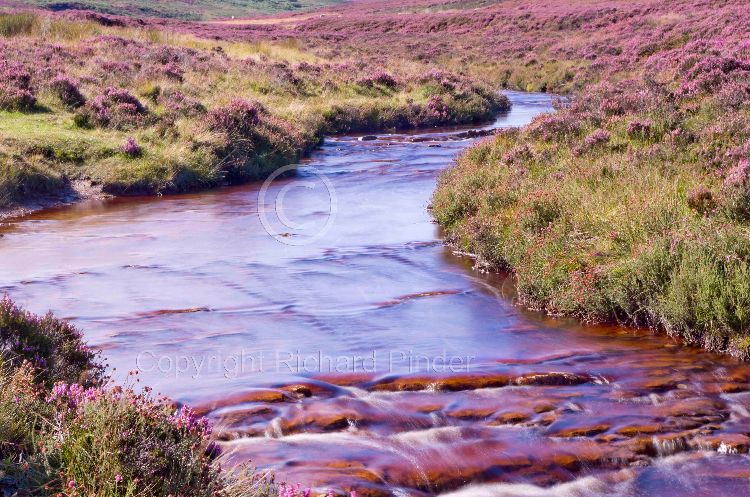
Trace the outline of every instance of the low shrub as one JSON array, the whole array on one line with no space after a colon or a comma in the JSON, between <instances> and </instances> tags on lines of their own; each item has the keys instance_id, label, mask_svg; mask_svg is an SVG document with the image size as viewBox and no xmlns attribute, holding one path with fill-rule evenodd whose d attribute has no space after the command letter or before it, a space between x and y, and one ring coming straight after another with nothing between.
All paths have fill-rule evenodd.
<instances>
[{"instance_id":1,"label":"low shrub","mask_svg":"<svg viewBox=\"0 0 750 497\"><path fill-rule=\"evenodd\" d=\"M122 152L126 155L130 157L139 157L142 153L142 148L138 144L134 138L129 137L123 145L122 148Z\"/></svg>"},{"instance_id":2,"label":"low shrub","mask_svg":"<svg viewBox=\"0 0 750 497\"><path fill-rule=\"evenodd\" d=\"M174 91L167 94L159 96L159 102L166 107L167 111L177 116L188 117L196 117L205 113L207 108L199 101L189 97L179 91Z\"/></svg>"},{"instance_id":3,"label":"low shrub","mask_svg":"<svg viewBox=\"0 0 750 497\"><path fill-rule=\"evenodd\" d=\"M176 62L170 62L161 67L161 71L163 75L170 79L175 80L179 82L183 82L184 71Z\"/></svg>"},{"instance_id":4,"label":"low shrub","mask_svg":"<svg viewBox=\"0 0 750 497\"><path fill-rule=\"evenodd\" d=\"M716 206L714 196L710 189L703 185L698 185L698 186L689 191L686 200L689 207L701 215L709 214Z\"/></svg>"},{"instance_id":5,"label":"low shrub","mask_svg":"<svg viewBox=\"0 0 750 497\"><path fill-rule=\"evenodd\" d=\"M609 142L611 137L611 133L607 131L602 129L598 129L586 137L584 141L585 145L589 147L594 147L598 145L604 144Z\"/></svg>"},{"instance_id":6,"label":"low shrub","mask_svg":"<svg viewBox=\"0 0 750 497\"><path fill-rule=\"evenodd\" d=\"M57 425L44 435L50 441L45 453L47 461L54 461L63 475L63 485L86 495L179 495L212 496L222 488L217 467L212 463L219 451L210 440L210 429L205 419L198 418L187 406L177 409L168 399L152 397L148 392L138 393L129 388L85 388L76 384L56 383L46 401L51 404Z\"/></svg>"},{"instance_id":7,"label":"low shrub","mask_svg":"<svg viewBox=\"0 0 750 497\"><path fill-rule=\"evenodd\" d=\"M51 316L38 317L22 310L6 297L0 303L0 475L0 492L10 495L126 497L136 495L147 497L187 496L206 497L272 497L277 491L271 480L247 474L241 468L235 473L222 472L217 461L220 451L211 439L211 429L207 421L186 406L178 406L166 398L153 395L149 388L120 387L109 382L96 355L83 344L80 333L70 325ZM137 384L136 373L132 373L128 384Z\"/></svg>"},{"instance_id":8,"label":"low shrub","mask_svg":"<svg viewBox=\"0 0 750 497\"><path fill-rule=\"evenodd\" d=\"M520 299L528 306L595 322L608 321L657 327L706 348L750 359L750 285L750 246L747 232L750 219L750 129L746 124L745 110L750 94L739 93L727 109L724 88L732 89L749 75L739 57L702 53L706 45L695 45L690 53L662 60L657 73L644 73L639 79L591 86L550 115L539 116L527 127L515 133L504 133L464 154L453 169L443 174L433 200L433 214L463 251L475 253L487 265L512 269L517 279ZM721 44L725 51L740 49ZM684 95L686 84L695 90Z\"/></svg>"},{"instance_id":9,"label":"low shrub","mask_svg":"<svg viewBox=\"0 0 750 497\"><path fill-rule=\"evenodd\" d=\"M627 131L628 136L633 137L631 138L647 139L651 136L653 129L653 122L649 119L644 120L636 120L632 121L628 124Z\"/></svg>"},{"instance_id":10,"label":"low shrub","mask_svg":"<svg viewBox=\"0 0 750 497\"><path fill-rule=\"evenodd\" d=\"M265 111L260 104L242 99L234 99L227 105L211 110L207 117L207 122L209 129L213 131L227 134L230 138L236 138L251 137L260 121L260 115Z\"/></svg>"},{"instance_id":11,"label":"low shrub","mask_svg":"<svg viewBox=\"0 0 750 497\"><path fill-rule=\"evenodd\" d=\"M27 362L39 371L39 379L50 385L58 381L77 382L86 385L95 384L103 378L104 370L96 355L83 341L81 333L71 325L48 314L43 317L36 316L19 308L6 296L0 302L0 355L4 356L6 364L17 365Z\"/></svg>"},{"instance_id":12,"label":"low shrub","mask_svg":"<svg viewBox=\"0 0 750 497\"><path fill-rule=\"evenodd\" d=\"M131 129L143 125L147 114L147 109L140 101L127 90L113 87L108 87L101 93L88 102L84 109L80 113L86 117L80 121L85 123L87 122L102 127L110 127L118 129Z\"/></svg>"},{"instance_id":13,"label":"low shrub","mask_svg":"<svg viewBox=\"0 0 750 497\"><path fill-rule=\"evenodd\" d=\"M389 73L384 71L380 71L360 78L356 81L360 86L371 87L378 85L391 89L395 89L399 87L399 83L395 77Z\"/></svg>"},{"instance_id":14,"label":"low shrub","mask_svg":"<svg viewBox=\"0 0 750 497\"><path fill-rule=\"evenodd\" d=\"M78 108L85 104L85 98L80 91L77 83L74 79L62 74L58 74L50 83L50 87L55 94L66 107L73 109Z\"/></svg>"},{"instance_id":15,"label":"low shrub","mask_svg":"<svg viewBox=\"0 0 750 497\"><path fill-rule=\"evenodd\" d=\"M234 99L228 104L209 111L206 117L206 127L222 139L216 148L226 182L233 183L263 176L283 165L293 162L311 144L294 125L285 120L272 115L260 104L241 99Z\"/></svg>"},{"instance_id":16,"label":"low shrub","mask_svg":"<svg viewBox=\"0 0 750 497\"><path fill-rule=\"evenodd\" d=\"M36 98L33 87L31 85L31 74L25 69L23 65L0 60L0 110L31 111L36 104Z\"/></svg>"}]
</instances>

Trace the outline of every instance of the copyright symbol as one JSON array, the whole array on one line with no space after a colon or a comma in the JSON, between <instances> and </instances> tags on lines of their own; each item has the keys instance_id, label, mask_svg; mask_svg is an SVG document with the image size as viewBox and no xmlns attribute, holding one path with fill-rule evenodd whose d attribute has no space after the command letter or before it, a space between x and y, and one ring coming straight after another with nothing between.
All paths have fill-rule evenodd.
<instances>
[{"instance_id":1,"label":"copyright symbol","mask_svg":"<svg viewBox=\"0 0 750 497\"><path fill-rule=\"evenodd\" d=\"M264 181L258 196L258 209L260 220L266 232L279 242L288 245L300 246L309 244L325 236L333 225L337 214L338 202L334 187L330 180L315 168L308 166L299 171L295 165L289 165L277 170ZM291 218L296 215L306 217L305 221L296 221ZM298 173L291 177L286 173Z\"/></svg>"}]
</instances>

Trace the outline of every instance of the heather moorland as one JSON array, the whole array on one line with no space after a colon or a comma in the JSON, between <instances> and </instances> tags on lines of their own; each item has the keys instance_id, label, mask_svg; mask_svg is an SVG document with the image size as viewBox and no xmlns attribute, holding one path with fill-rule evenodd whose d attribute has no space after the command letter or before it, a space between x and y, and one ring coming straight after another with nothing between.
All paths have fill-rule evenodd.
<instances>
[{"instance_id":1,"label":"heather moorland","mask_svg":"<svg viewBox=\"0 0 750 497\"><path fill-rule=\"evenodd\" d=\"M138 17L171 18L189 20L224 19L236 16L248 16L252 14L271 12L282 12L313 9L336 3L328 0L236 0L232 1L218 0L175 0L154 2L145 0L80 0L70 1L48 0L3 0L0 4L15 7L34 7L57 12L69 10L84 10L113 15L124 15Z\"/></svg>"},{"instance_id":2,"label":"heather moorland","mask_svg":"<svg viewBox=\"0 0 750 497\"><path fill-rule=\"evenodd\" d=\"M261 178L281 166L293 163L318 143L325 134L359 131L409 128L485 120L508 105L506 99L472 79L415 62L392 68L358 62L354 59L325 59L302 49L295 40L238 42L210 40L92 15L71 18L29 13L1 14L0 103L0 208L22 207L40 198L72 199L100 194L126 195L175 193Z\"/></svg>"}]
</instances>

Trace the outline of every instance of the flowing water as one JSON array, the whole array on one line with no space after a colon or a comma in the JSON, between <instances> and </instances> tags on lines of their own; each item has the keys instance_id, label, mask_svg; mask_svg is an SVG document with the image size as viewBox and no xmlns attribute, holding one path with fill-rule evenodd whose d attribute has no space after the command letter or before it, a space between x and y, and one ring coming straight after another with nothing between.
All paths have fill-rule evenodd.
<instances>
[{"instance_id":1,"label":"flowing water","mask_svg":"<svg viewBox=\"0 0 750 497\"><path fill-rule=\"evenodd\" d=\"M513 283L504 277L474 271L471 260L454 255L443 243L427 209L438 176L473 139L463 129L380 136L372 141L348 137L330 138L297 172L269 182L176 197L98 201L40 213L9 223L0 230L0 289L34 312L54 311L83 329L89 342L103 350L119 376L138 369L141 381L178 400L191 403L213 419L228 458L276 470L279 480L341 490L356 488L360 497L372 495L423 496L732 496L749 495L750 368L733 360L689 348L642 330L585 326L524 311L513 305ZM510 94L515 107L489 127L518 127L552 106L546 95Z\"/></svg>"}]
</instances>

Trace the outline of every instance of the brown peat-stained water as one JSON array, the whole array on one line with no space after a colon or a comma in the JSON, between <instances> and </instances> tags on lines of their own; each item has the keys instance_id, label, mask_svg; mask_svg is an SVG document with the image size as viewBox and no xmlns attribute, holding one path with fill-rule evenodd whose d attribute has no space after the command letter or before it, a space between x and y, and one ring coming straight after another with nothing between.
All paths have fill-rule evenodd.
<instances>
[{"instance_id":1,"label":"brown peat-stained water","mask_svg":"<svg viewBox=\"0 0 750 497\"><path fill-rule=\"evenodd\" d=\"M497 275L480 274L443 244L427 210L437 177L472 140L458 129L380 136L375 140L333 137L299 167L298 174L269 182L177 197L99 201L40 213L9 223L0 230L0 290L34 312L54 311L84 329L88 341L102 350L119 377L139 369L141 381L182 402L189 402L213 419L228 458L277 471L279 480L341 490L356 488L360 497L385 495L474 497L533 496L750 496L750 460L746 455L750 430L750 366L691 348L642 330L578 325L575 321L546 318L513 306L513 283ZM549 96L511 93L514 108L489 127L519 126L552 107Z\"/></svg>"}]
</instances>

